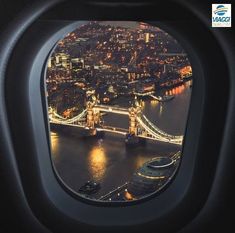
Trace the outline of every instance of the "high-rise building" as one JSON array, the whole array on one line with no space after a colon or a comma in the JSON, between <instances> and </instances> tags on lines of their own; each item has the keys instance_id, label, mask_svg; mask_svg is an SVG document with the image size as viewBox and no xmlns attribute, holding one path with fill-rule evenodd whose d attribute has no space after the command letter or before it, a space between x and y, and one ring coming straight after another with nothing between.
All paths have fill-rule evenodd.
<instances>
[{"instance_id":1,"label":"high-rise building","mask_svg":"<svg viewBox=\"0 0 235 233\"><path fill-rule=\"evenodd\" d=\"M150 35L149 33L145 33L145 43L149 43Z\"/></svg>"},{"instance_id":2,"label":"high-rise building","mask_svg":"<svg viewBox=\"0 0 235 233\"><path fill-rule=\"evenodd\" d=\"M79 70L84 69L85 65L84 60L83 58L73 58L72 60L71 58L72 68L74 70Z\"/></svg>"},{"instance_id":3,"label":"high-rise building","mask_svg":"<svg viewBox=\"0 0 235 233\"><path fill-rule=\"evenodd\" d=\"M52 57L50 57L48 61L48 68L52 68Z\"/></svg>"},{"instance_id":4,"label":"high-rise building","mask_svg":"<svg viewBox=\"0 0 235 233\"><path fill-rule=\"evenodd\" d=\"M56 61L56 64L59 64L60 62L60 57L58 53L55 57Z\"/></svg>"},{"instance_id":5,"label":"high-rise building","mask_svg":"<svg viewBox=\"0 0 235 233\"><path fill-rule=\"evenodd\" d=\"M67 54L63 53L59 53L55 55L55 64L57 67L61 67L61 66L65 68L66 69L71 69L71 65L70 56Z\"/></svg>"},{"instance_id":6,"label":"high-rise building","mask_svg":"<svg viewBox=\"0 0 235 233\"><path fill-rule=\"evenodd\" d=\"M62 66L67 69L70 69L71 67L71 63L70 58L67 54L63 54L65 55L62 55L61 59L62 63Z\"/></svg>"}]
</instances>

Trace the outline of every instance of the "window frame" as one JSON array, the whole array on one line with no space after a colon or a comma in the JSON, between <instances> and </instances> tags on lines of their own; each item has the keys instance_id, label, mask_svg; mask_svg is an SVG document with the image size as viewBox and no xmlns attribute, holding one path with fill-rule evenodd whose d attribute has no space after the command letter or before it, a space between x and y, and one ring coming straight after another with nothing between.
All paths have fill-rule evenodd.
<instances>
[{"instance_id":1,"label":"window frame","mask_svg":"<svg viewBox=\"0 0 235 233\"><path fill-rule=\"evenodd\" d=\"M200 89L204 81L200 79L203 75L202 71L197 68L201 66L196 57L190 57L194 75L194 80L190 107L183 148L183 154L180 167L175 178L173 179L171 184L165 191L158 194L156 198L154 194L149 197L140 200L129 202L96 202L80 197L60 180L58 175L55 176L55 169L51 170L53 162L51 161L49 131L49 126L47 110L47 105L45 99L45 90L42 90L41 81L45 79L45 67L47 63L48 53L55 45L60 38L61 40L61 35L66 34L74 29L74 24L66 26L63 30L50 35L52 36L49 40L42 42L32 61L30 70L28 76L28 95L29 99L27 99L29 109L32 131L32 139L34 140L35 156L38 163L42 184L47 191L51 196L50 200L54 205L59 207L61 203L71 207L62 209L68 216L73 212L78 218L78 220L91 218L96 220L95 224L105 224L107 217L119 215L118 212L124 205L126 214L121 217L123 224L128 216L138 214L132 217L132 223L136 224L143 221L143 217L141 213L147 208L152 213L154 206L158 206L162 210L166 211L173 207L177 201L183 199L181 192L184 193L189 189L194 163L193 159L197 157L190 155L189 151L196 146L196 142L199 138L200 129L189 121L195 121L195 118L200 121L201 117L192 115L192 109L196 107L202 114L203 104L203 95L197 95L198 93L194 91L198 86L201 80ZM104 207L102 211L105 211L107 215L106 218L100 217L99 210L93 218L91 215L97 207ZM194 144L189 140L190 136L189 132L192 131L191 127L193 127ZM81 209L89 213L86 217L81 210ZM114 222L107 223L111 225L116 224L114 220ZM186 191L179 190L179 186ZM53 198L56 192L57 199ZM186 48L186 52L191 55L193 53L189 53ZM193 102L197 97L197 103ZM63 186L59 185L58 179ZM193 152L196 154L196 148ZM59 203L58 200L64 200ZM156 212L154 217L158 216ZM151 213L149 218L153 217ZM186 175L188 180L185 180ZM197 137L196 141L195 136Z\"/></svg>"}]
</instances>

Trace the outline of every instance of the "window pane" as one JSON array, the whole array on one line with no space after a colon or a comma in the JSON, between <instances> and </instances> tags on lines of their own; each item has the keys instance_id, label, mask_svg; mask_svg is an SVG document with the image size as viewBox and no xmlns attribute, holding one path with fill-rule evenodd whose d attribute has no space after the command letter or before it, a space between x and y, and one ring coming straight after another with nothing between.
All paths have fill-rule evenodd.
<instances>
[{"instance_id":1,"label":"window pane","mask_svg":"<svg viewBox=\"0 0 235 233\"><path fill-rule=\"evenodd\" d=\"M182 154L182 146L191 94L192 80L192 70L187 54L178 42L170 35L158 27L139 22L101 21L92 21L81 26L59 41L49 58L46 75L46 88L48 100L51 137L51 154L55 169L63 182L80 196L97 201L131 201L140 199L158 192L169 183L176 173Z\"/></svg>"}]
</instances>

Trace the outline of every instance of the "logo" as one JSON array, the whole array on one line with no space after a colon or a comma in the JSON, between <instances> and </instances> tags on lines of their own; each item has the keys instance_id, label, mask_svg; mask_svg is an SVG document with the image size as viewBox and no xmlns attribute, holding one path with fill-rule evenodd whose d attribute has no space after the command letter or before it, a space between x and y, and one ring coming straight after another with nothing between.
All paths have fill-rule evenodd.
<instances>
[{"instance_id":1,"label":"logo","mask_svg":"<svg viewBox=\"0 0 235 233\"><path fill-rule=\"evenodd\" d=\"M212 4L212 27L231 27L232 18L231 17L231 4Z\"/></svg>"},{"instance_id":2,"label":"logo","mask_svg":"<svg viewBox=\"0 0 235 233\"><path fill-rule=\"evenodd\" d=\"M228 11L228 7L227 9L224 5L218 5L216 8L216 10L214 10L214 14L216 14L220 16L222 16Z\"/></svg>"}]
</instances>

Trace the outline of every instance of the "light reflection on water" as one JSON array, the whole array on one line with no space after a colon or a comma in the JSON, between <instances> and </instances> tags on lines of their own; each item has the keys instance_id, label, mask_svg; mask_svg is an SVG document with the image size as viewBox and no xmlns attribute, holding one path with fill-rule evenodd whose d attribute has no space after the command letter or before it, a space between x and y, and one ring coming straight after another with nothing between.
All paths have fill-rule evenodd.
<instances>
[{"instance_id":1,"label":"light reflection on water","mask_svg":"<svg viewBox=\"0 0 235 233\"><path fill-rule=\"evenodd\" d=\"M159 116L161 116L163 111L163 107L161 103L159 109Z\"/></svg>"},{"instance_id":2,"label":"light reflection on water","mask_svg":"<svg viewBox=\"0 0 235 233\"><path fill-rule=\"evenodd\" d=\"M51 139L51 145L52 155L55 156L57 154L59 145L59 137L58 133L54 132L52 132L50 133Z\"/></svg>"},{"instance_id":3,"label":"light reflection on water","mask_svg":"<svg viewBox=\"0 0 235 233\"><path fill-rule=\"evenodd\" d=\"M182 93L185 89L185 88L186 87L184 83L183 85L175 87L165 92L165 95L178 95Z\"/></svg>"},{"instance_id":4,"label":"light reflection on water","mask_svg":"<svg viewBox=\"0 0 235 233\"><path fill-rule=\"evenodd\" d=\"M98 181L102 180L106 172L107 164L107 155L104 147L100 144L101 145L94 146L90 152L88 156L88 167L89 171L94 179L94 180Z\"/></svg>"},{"instance_id":5,"label":"light reflection on water","mask_svg":"<svg viewBox=\"0 0 235 233\"><path fill-rule=\"evenodd\" d=\"M151 100L150 103L151 107L154 108L160 103L156 100Z\"/></svg>"}]
</instances>

